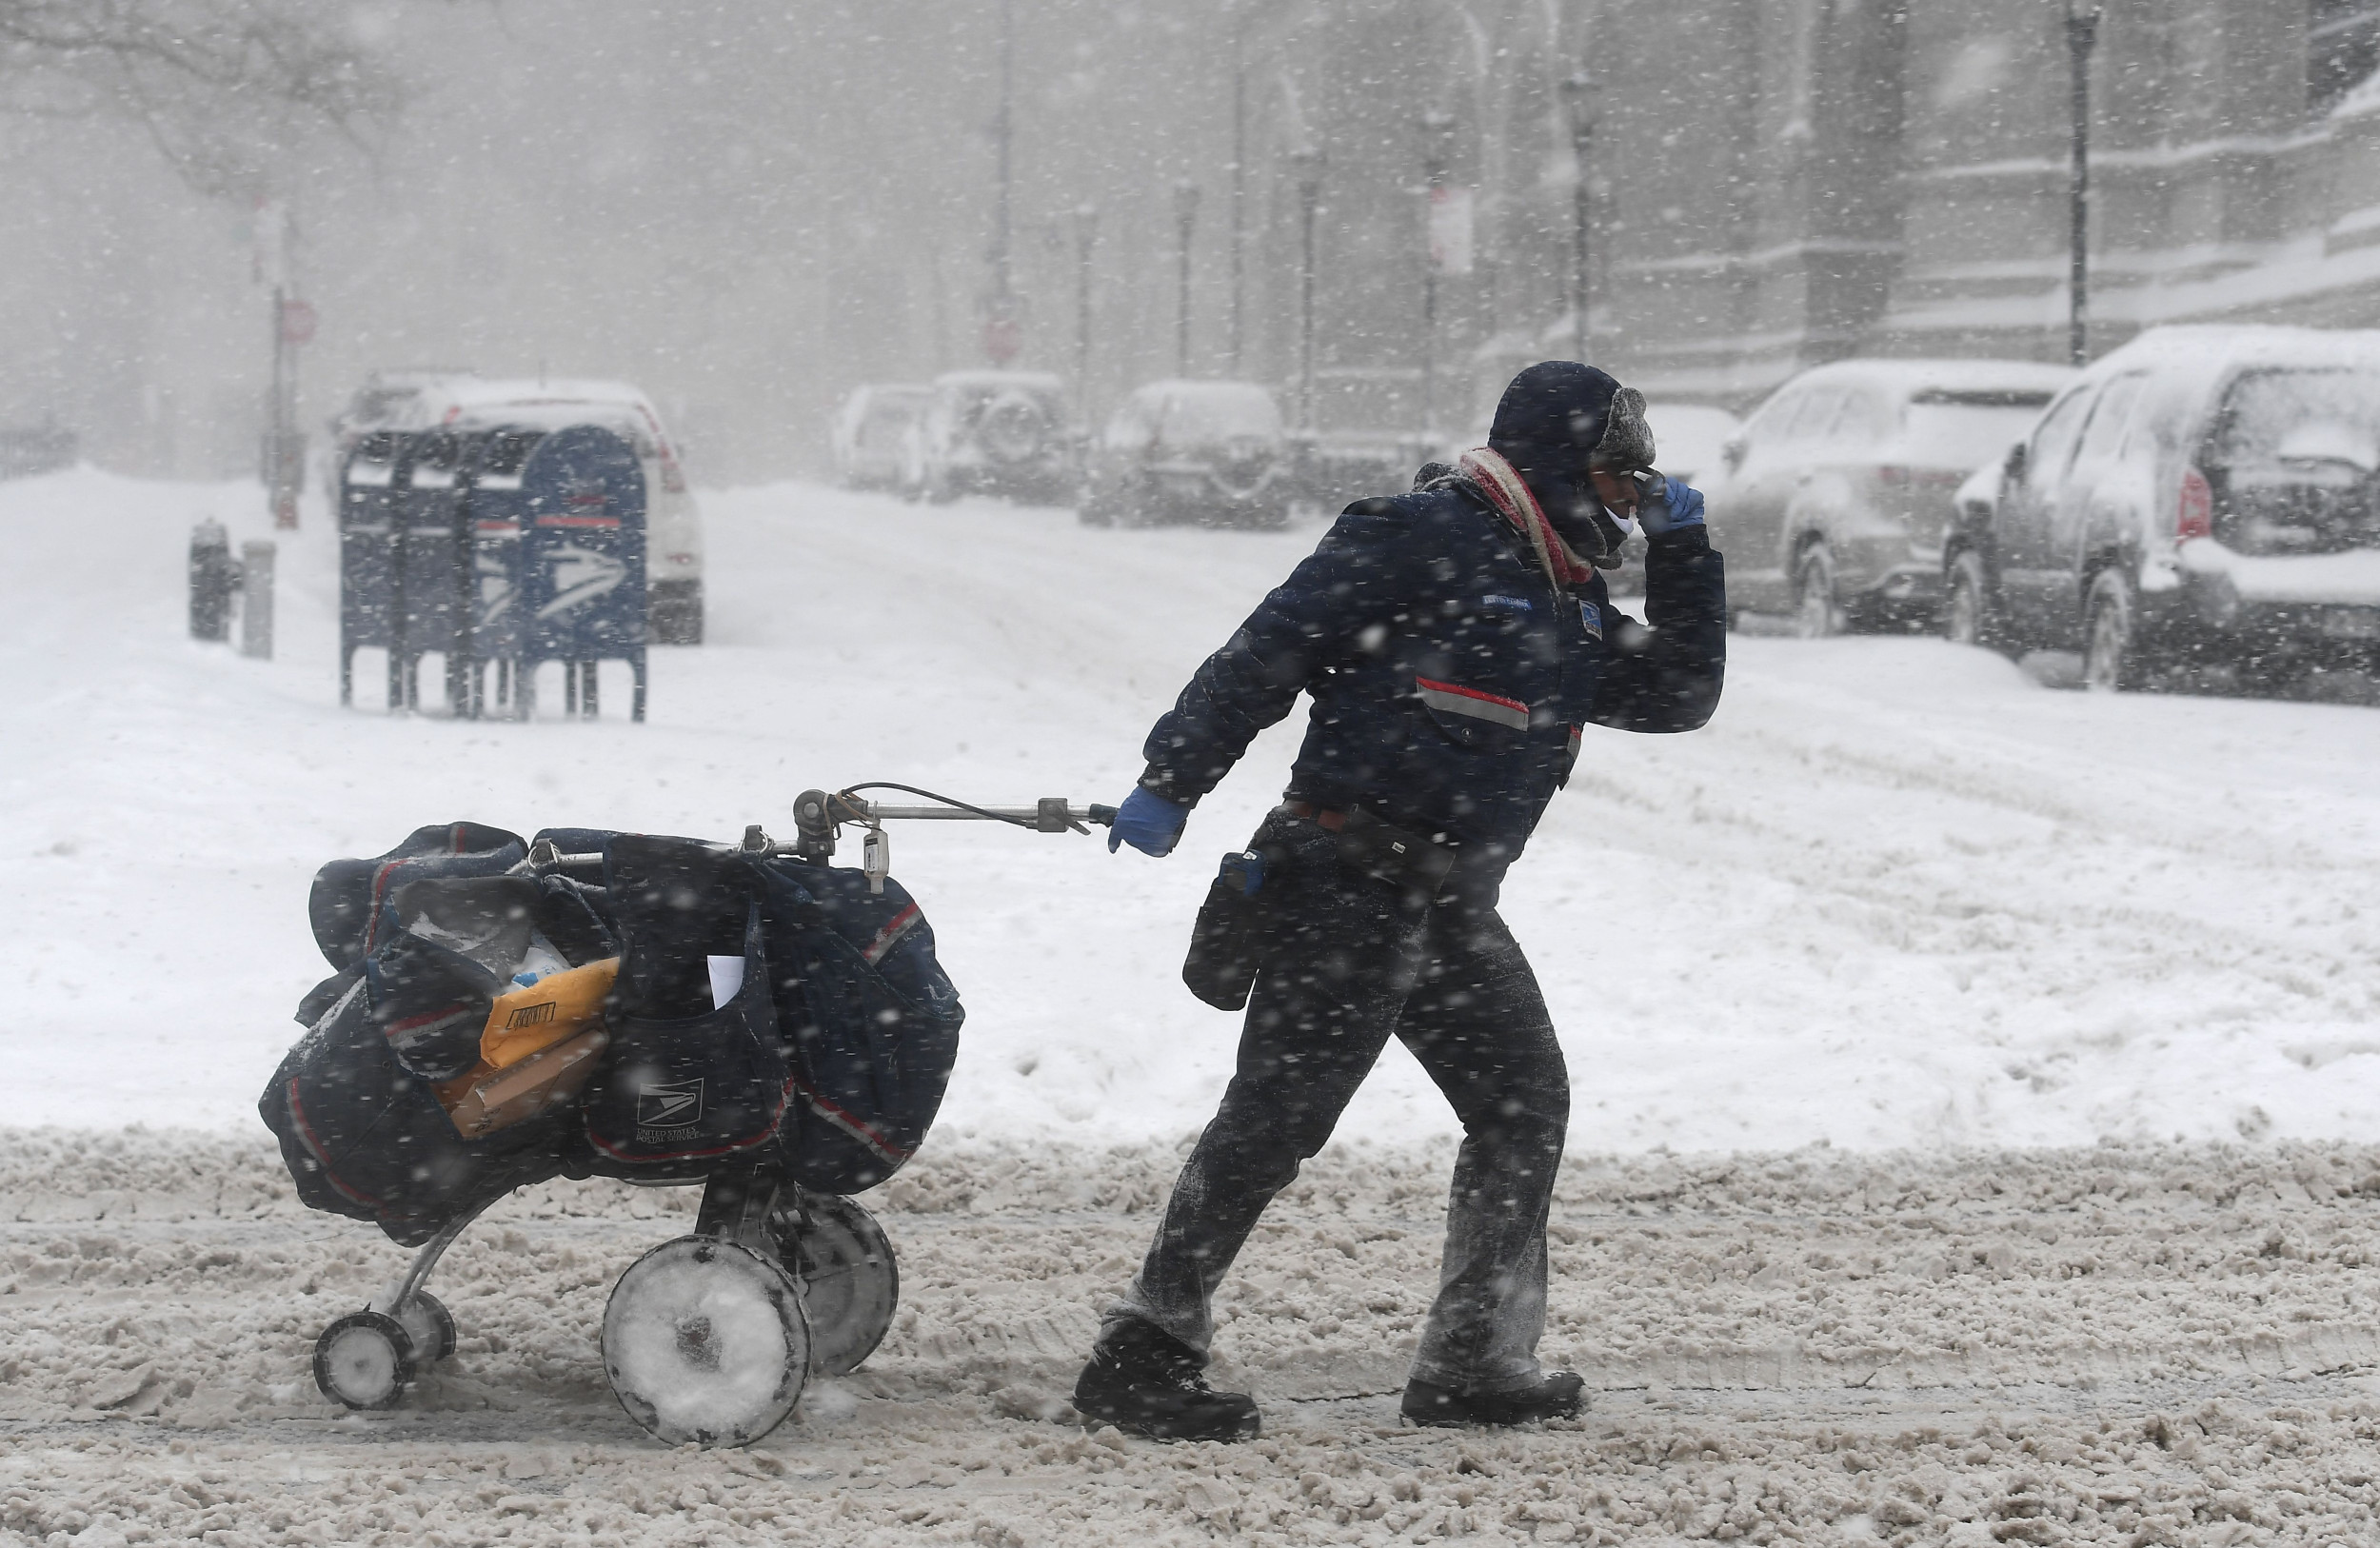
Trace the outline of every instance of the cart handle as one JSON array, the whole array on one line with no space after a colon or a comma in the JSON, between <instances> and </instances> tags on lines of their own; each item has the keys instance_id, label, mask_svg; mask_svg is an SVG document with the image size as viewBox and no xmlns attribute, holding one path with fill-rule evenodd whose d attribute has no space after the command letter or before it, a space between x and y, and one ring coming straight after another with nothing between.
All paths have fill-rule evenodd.
<instances>
[{"instance_id":1,"label":"cart handle","mask_svg":"<svg viewBox=\"0 0 2380 1548\"><path fill-rule=\"evenodd\" d=\"M1112 827L1117 807L1096 804L1078 806L1061 797L1043 798L1031 806L977 806L917 791L939 804L928 805L902 805L867 801L850 792L809 790L796 800L795 816L799 837L789 843L771 839L759 824L748 825L740 843L711 846L723 855L790 856L822 863L832 858L839 828L851 822L870 828L870 851L883 850L881 824L889 821L995 821L1047 833L1089 831L1085 824ZM525 863L528 869L600 870L604 857L599 853L567 854L546 840L532 846ZM906 786L887 785L880 787L908 790Z\"/></svg>"}]
</instances>

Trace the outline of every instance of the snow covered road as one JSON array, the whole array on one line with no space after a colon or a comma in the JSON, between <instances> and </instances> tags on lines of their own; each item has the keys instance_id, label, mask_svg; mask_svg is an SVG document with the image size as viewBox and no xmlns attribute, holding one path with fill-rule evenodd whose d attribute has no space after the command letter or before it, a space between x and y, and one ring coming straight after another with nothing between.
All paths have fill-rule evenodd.
<instances>
[{"instance_id":1,"label":"snow covered road","mask_svg":"<svg viewBox=\"0 0 2380 1548\"><path fill-rule=\"evenodd\" d=\"M1595 1399L1581 1422L1501 1435L1400 1429L1393 1398L1433 1278L1446 1150L1336 1146L1276 1204L1220 1302L1222 1373L1264 1400L1267 1439L1252 1446L1158 1445L1076 1428L1062 1401L1102 1300L1140 1248L1176 1159L1170 1147L942 1146L872 1199L902 1256L904 1307L879 1355L747 1453L665 1451L636 1433L605 1391L595 1333L610 1280L638 1252L689 1226L691 1194L562 1183L515 1196L464 1239L435 1281L462 1328L458 1353L394 1413L344 1416L314 1394L306 1370L313 1334L392 1274L405 1256L363 1228L300 1212L263 1145L136 1135L76 1141L0 1140L0 1538L31 1542L815 1544L977 1543L998 1548L1101 1548L1120 1542L1634 1541L2204 1544L2369 1542L2380 1475L2380 1147L2137 1145L1875 1157L1815 1148L1782 1156L1574 1161L1557 1190L1547 1353L1587 1373Z\"/></svg>"},{"instance_id":2,"label":"snow covered road","mask_svg":"<svg viewBox=\"0 0 2380 1548\"><path fill-rule=\"evenodd\" d=\"M1577 1149L2086 1143L2099 1138L2372 1137L2380 1101L2372 963L2380 955L2380 713L2359 706L2159 695L2108 698L2045 688L1998 658L1921 639L1735 639L1727 699L1708 731L1672 740L1600 733L1508 888L1506 911L1544 980L1577 1081ZM981 800L1118 800L1138 769L1140 738L1195 665L1316 535L1084 530L1065 513L967 503L931 510L798 485L708 496L712 644L656 653L651 723L628 725L617 678L599 724L386 718L368 653L356 710L335 705L333 541L319 515L282 553L280 657L265 665L182 638L182 544L204 510L256 525L253 487L146 485L84 471L0 486L0 529L14 559L0 583L0 1040L14 1122L248 1127L253 1096L293 1033L286 1012L323 969L303 923L305 883L325 858L379 852L416 824L466 816L524 830L566 822L732 837L754 820L783 827L804 786L895 778ZM895 867L926 905L971 1015L943 1135L1107 1141L1176 1135L1200 1122L1229 1068L1234 1024L1184 993L1175 976L1209 856L1239 843L1278 792L1299 728L1293 717L1200 812L1171 863L1108 855L1096 841L938 825L899 831ZM1356 1132L1409 1141L1445 1132L1449 1120L1411 1060L1395 1048L1351 1118Z\"/></svg>"}]
</instances>

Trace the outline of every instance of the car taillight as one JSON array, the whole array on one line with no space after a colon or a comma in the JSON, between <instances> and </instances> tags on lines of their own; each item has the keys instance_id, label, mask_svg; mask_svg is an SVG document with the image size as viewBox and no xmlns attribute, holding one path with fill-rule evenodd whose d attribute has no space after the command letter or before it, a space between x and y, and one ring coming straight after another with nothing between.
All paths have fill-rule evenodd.
<instances>
[{"instance_id":1,"label":"car taillight","mask_svg":"<svg viewBox=\"0 0 2380 1548\"><path fill-rule=\"evenodd\" d=\"M2200 471L2193 467L2186 469L2180 483L2175 518L2174 535L2177 541L2212 537L2211 490L2208 481Z\"/></svg>"}]
</instances>

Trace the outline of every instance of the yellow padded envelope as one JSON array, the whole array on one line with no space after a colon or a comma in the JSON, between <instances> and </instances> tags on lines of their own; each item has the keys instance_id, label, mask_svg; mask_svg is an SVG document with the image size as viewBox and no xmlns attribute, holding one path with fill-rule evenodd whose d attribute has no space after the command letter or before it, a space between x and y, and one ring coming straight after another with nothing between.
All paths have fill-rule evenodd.
<instances>
[{"instance_id":1,"label":"yellow padded envelope","mask_svg":"<svg viewBox=\"0 0 2380 1548\"><path fill-rule=\"evenodd\" d=\"M613 957L550 975L533 984L513 989L494 1000L481 1041L481 1060L473 1068L437 1087L438 1096L462 1138L476 1139L526 1119L577 1094L593 1073L608 1037L602 1025L603 1006L616 978L621 960Z\"/></svg>"}]
</instances>

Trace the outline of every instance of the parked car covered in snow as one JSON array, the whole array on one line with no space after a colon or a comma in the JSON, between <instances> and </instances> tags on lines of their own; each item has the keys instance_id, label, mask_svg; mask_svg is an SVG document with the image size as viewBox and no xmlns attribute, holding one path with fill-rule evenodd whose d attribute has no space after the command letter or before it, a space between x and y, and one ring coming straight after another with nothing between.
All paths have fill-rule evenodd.
<instances>
[{"instance_id":1,"label":"parked car covered in snow","mask_svg":"<svg viewBox=\"0 0 2380 1548\"><path fill-rule=\"evenodd\" d=\"M405 430L443 427L463 430L510 426L545 430L589 424L612 430L630 442L643 466L647 493L647 624L652 644L700 645L704 630L704 546L700 512L688 486L679 454L651 402L639 389L622 383L580 380L506 380L458 376L429 382L414 394L400 422L384 427Z\"/></svg>"},{"instance_id":2,"label":"parked car covered in snow","mask_svg":"<svg viewBox=\"0 0 2380 1548\"><path fill-rule=\"evenodd\" d=\"M29 477L62 469L74 465L80 449L77 432L50 422L45 424L0 427L0 478Z\"/></svg>"},{"instance_id":3,"label":"parked car covered in snow","mask_svg":"<svg viewBox=\"0 0 2380 1548\"><path fill-rule=\"evenodd\" d=\"M2081 648L2091 686L2136 687L2164 663L2216 665L2269 683L2314 664L2380 667L2380 332L2265 327L2182 327L2151 330L2095 363L1997 463L1962 489L1960 519L1946 548L1944 624L1953 640L2010 647Z\"/></svg>"},{"instance_id":4,"label":"parked car covered in snow","mask_svg":"<svg viewBox=\"0 0 2380 1548\"><path fill-rule=\"evenodd\" d=\"M1258 384L1240 381L1162 380L1140 387L1116 410L1090 453L1078 514L1087 526L1187 522L1218 526L1278 526L1286 522L1292 492L1287 445L1278 405L1269 391Z\"/></svg>"},{"instance_id":5,"label":"parked car covered in snow","mask_svg":"<svg viewBox=\"0 0 2380 1548\"><path fill-rule=\"evenodd\" d=\"M1730 442L1706 492L1714 543L1729 554L1731 604L1739 609L1791 611L1800 633L1813 636L1935 615L1954 491L1975 466L1998 454L2074 376L2069 367L1996 360L1850 360L1815 367L1779 387Z\"/></svg>"},{"instance_id":6,"label":"parked car covered in snow","mask_svg":"<svg viewBox=\"0 0 2380 1548\"><path fill-rule=\"evenodd\" d=\"M914 468L919 456L915 442L932 393L924 385L862 385L843 400L832 426L832 451L839 483L852 489L897 489L902 486L904 469Z\"/></svg>"},{"instance_id":7,"label":"parked car covered in snow","mask_svg":"<svg viewBox=\"0 0 2380 1548\"><path fill-rule=\"evenodd\" d=\"M916 456L905 481L907 492L941 504L965 494L995 495L1025 503L1064 504L1073 498L1079 474L1074 433L1070 430L1062 382L1051 373L971 369L946 373L935 380L916 442Z\"/></svg>"}]
</instances>

